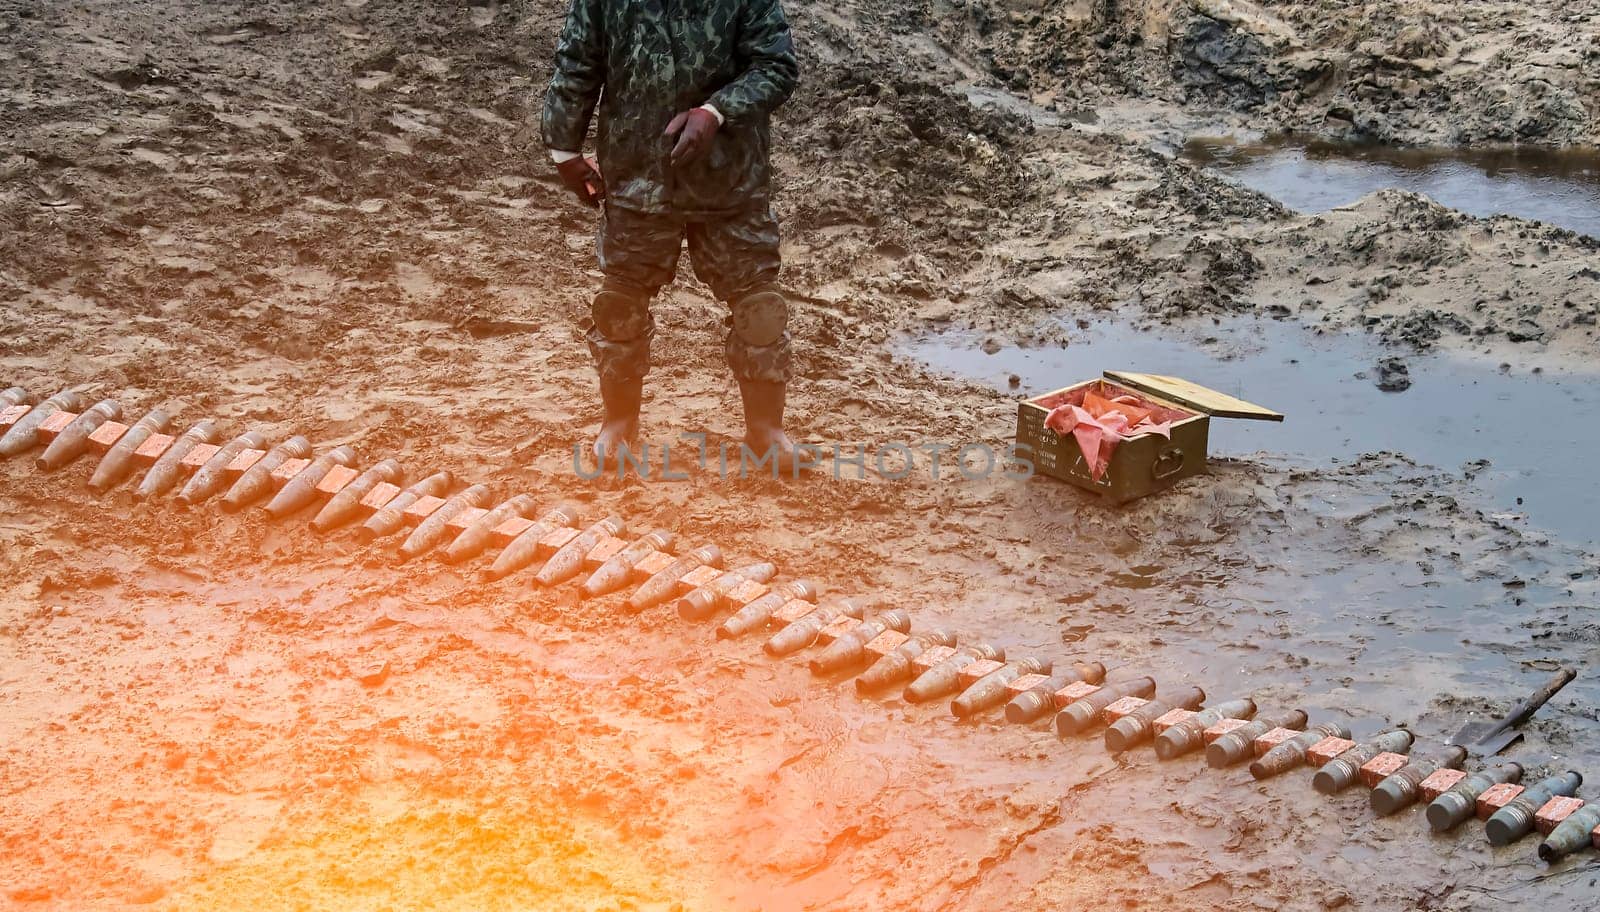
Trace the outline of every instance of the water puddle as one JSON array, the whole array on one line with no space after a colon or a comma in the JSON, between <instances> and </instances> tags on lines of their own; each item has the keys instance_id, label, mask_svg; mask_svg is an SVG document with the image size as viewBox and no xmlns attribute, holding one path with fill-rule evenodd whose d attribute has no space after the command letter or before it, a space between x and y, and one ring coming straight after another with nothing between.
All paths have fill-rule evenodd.
<instances>
[{"instance_id":1,"label":"water puddle","mask_svg":"<svg viewBox=\"0 0 1600 912\"><path fill-rule=\"evenodd\" d=\"M947 372L979 379L1006 391L1012 374L1019 378L1018 397L1048 392L1113 368L1176 375L1286 413L1283 425L1218 419L1211 426L1211 452L1216 455L1279 454L1329 463L1383 450L1399 452L1422 464L1457 471L1480 459L1490 463L1478 476L1498 505L1576 543L1600 541L1600 492L1591 455L1600 434L1585 418L1600 414L1600 385L1591 374L1510 375L1478 362L1444 354L1408 356L1412 387L1394 394L1376 388L1374 364L1390 352L1356 335L1314 336L1296 324L1244 319L1225 323L1199 335L1174 327L1148 332L1113 323L1071 332L1067 348L981 347L978 337L951 333L906 342L901 352Z\"/></svg>"},{"instance_id":2,"label":"water puddle","mask_svg":"<svg viewBox=\"0 0 1600 912\"><path fill-rule=\"evenodd\" d=\"M1487 149L1426 149L1340 143L1286 137L1245 144L1232 139L1196 138L1185 143L1182 157L1215 170L1300 212L1320 212L1352 203L1370 193L1390 187L1421 193L1444 205L1477 216L1507 214L1550 224L1600 238L1600 149L1562 150L1499 147Z\"/></svg>"}]
</instances>

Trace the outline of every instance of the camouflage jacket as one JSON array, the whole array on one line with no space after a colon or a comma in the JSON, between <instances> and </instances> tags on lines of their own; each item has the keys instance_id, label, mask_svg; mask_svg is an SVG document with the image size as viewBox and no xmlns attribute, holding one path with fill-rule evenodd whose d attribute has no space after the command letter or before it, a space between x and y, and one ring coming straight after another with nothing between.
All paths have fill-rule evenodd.
<instances>
[{"instance_id":1,"label":"camouflage jacket","mask_svg":"<svg viewBox=\"0 0 1600 912\"><path fill-rule=\"evenodd\" d=\"M555 72L547 93L542 119L542 137L551 150L579 151L598 103L598 157L610 204L646 213L717 214L766 204L769 191L770 113L787 99L799 79L790 30L778 0L573 0L556 52ZM674 115L709 102L726 118L708 153L699 160L675 169L667 163L672 142L661 135Z\"/></svg>"}]
</instances>

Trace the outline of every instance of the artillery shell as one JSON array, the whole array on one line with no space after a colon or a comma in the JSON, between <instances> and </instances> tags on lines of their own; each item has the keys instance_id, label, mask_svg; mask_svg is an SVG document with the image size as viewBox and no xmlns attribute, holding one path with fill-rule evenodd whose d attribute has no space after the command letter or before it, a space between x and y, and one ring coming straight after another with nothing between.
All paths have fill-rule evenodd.
<instances>
[{"instance_id":1,"label":"artillery shell","mask_svg":"<svg viewBox=\"0 0 1600 912\"><path fill-rule=\"evenodd\" d=\"M356 533L361 541L368 542L398 532L404 525L404 511L423 497L442 497L454 483L453 475L447 471L441 471L416 482L398 494L380 509L374 512Z\"/></svg>"},{"instance_id":2,"label":"artillery shell","mask_svg":"<svg viewBox=\"0 0 1600 912\"><path fill-rule=\"evenodd\" d=\"M765 594L742 607L720 625L715 634L718 639L736 638L766 627L775 611L789 601L798 599L814 602L817 598L817 589L811 582L804 580L795 580L775 586Z\"/></svg>"},{"instance_id":3,"label":"artillery shell","mask_svg":"<svg viewBox=\"0 0 1600 912\"><path fill-rule=\"evenodd\" d=\"M682 619L693 621L703 620L712 614L720 601L742 582L765 583L776 575L777 569L774 563L761 562L732 570L678 599L676 603L677 612Z\"/></svg>"},{"instance_id":4,"label":"artillery shell","mask_svg":"<svg viewBox=\"0 0 1600 912\"><path fill-rule=\"evenodd\" d=\"M955 717L963 719L1005 703L1008 692L1007 685L1018 678L1030 674L1049 674L1054 666L1051 660L1032 657L1010 660L1002 667L977 680L952 701L951 710Z\"/></svg>"},{"instance_id":5,"label":"artillery shell","mask_svg":"<svg viewBox=\"0 0 1600 912\"><path fill-rule=\"evenodd\" d=\"M447 547L444 559L450 563L461 563L482 553L491 543L493 530L506 521L514 517L525 517L536 509L537 505L533 495L520 494L493 508L473 522Z\"/></svg>"},{"instance_id":6,"label":"artillery shell","mask_svg":"<svg viewBox=\"0 0 1600 912\"><path fill-rule=\"evenodd\" d=\"M488 488L480 483L469 487L451 497L417 526L398 551L402 560L412 559L434 548L449 534L449 520L467 508L481 508L487 503L490 495Z\"/></svg>"},{"instance_id":7,"label":"artillery shell","mask_svg":"<svg viewBox=\"0 0 1600 912\"><path fill-rule=\"evenodd\" d=\"M981 643L961 647L956 654L933 666L912 681L904 690L902 697L908 703L922 703L944 698L960 690L960 669L978 660L1005 661L1005 653L1003 648Z\"/></svg>"},{"instance_id":8,"label":"artillery shell","mask_svg":"<svg viewBox=\"0 0 1600 912\"><path fill-rule=\"evenodd\" d=\"M314 501L317 496L317 487L335 465L348 467L355 458L354 450L348 446L341 446L316 458L281 488L264 509L274 518L279 519L294 514Z\"/></svg>"},{"instance_id":9,"label":"artillery shell","mask_svg":"<svg viewBox=\"0 0 1600 912\"><path fill-rule=\"evenodd\" d=\"M1188 687L1152 700L1112 724L1104 734L1104 742L1107 750L1114 752L1126 751L1154 737L1154 721L1174 709L1196 709L1204 703L1205 692L1199 687Z\"/></svg>"},{"instance_id":10,"label":"artillery shell","mask_svg":"<svg viewBox=\"0 0 1600 912\"><path fill-rule=\"evenodd\" d=\"M35 398L28 391L21 387L13 387L0 392L0 405L12 406L21 405L33 405Z\"/></svg>"},{"instance_id":11,"label":"artillery shell","mask_svg":"<svg viewBox=\"0 0 1600 912\"><path fill-rule=\"evenodd\" d=\"M535 580L539 585L549 587L566 581L577 575L588 552L606 536L619 536L625 528L625 523L620 517L610 516L590 526L552 555L536 575Z\"/></svg>"},{"instance_id":12,"label":"artillery shell","mask_svg":"<svg viewBox=\"0 0 1600 912\"><path fill-rule=\"evenodd\" d=\"M1306 752L1311 746L1328 737L1350 738L1349 729L1345 726L1333 723L1324 723L1307 728L1299 735L1275 747L1249 765L1250 774L1258 781L1275 776L1301 765L1305 759Z\"/></svg>"},{"instance_id":13,"label":"artillery shell","mask_svg":"<svg viewBox=\"0 0 1600 912\"><path fill-rule=\"evenodd\" d=\"M402 470L398 462L391 458L382 461L368 469L333 496L312 520L311 527L318 532L327 532L344 524L355 516L362 500L380 483L396 484L402 476Z\"/></svg>"},{"instance_id":14,"label":"artillery shell","mask_svg":"<svg viewBox=\"0 0 1600 912\"><path fill-rule=\"evenodd\" d=\"M806 648L814 644L823 628L842 617L861 618L862 609L844 598L832 605L819 607L776 633L763 646L764 652L775 658L788 655Z\"/></svg>"},{"instance_id":15,"label":"artillery shell","mask_svg":"<svg viewBox=\"0 0 1600 912\"><path fill-rule=\"evenodd\" d=\"M914 660L929 649L937 646L954 647L958 644L955 633L942 629L934 629L914 636L877 660L856 679L855 686L858 694L866 694L909 681L915 674Z\"/></svg>"},{"instance_id":16,"label":"artillery shell","mask_svg":"<svg viewBox=\"0 0 1600 912\"><path fill-rule=\"evenodd\" d=\"M883 632L889 630L905 633L910 630L910 619L906 612L899 610L891 610L863 623L830 644L810 662L810 671L819 676L862 664L868 655L865 649L866 644Z\"/></svg>"},{"instance_id":17,"label":"artillery shell","mask_svg":"<svg viewBox=\"0 0 1600 912\"><path fill-rule=\"evenodd\" d=\"M665 530L657 530L636 540L607 560L586 579L580 588L585 597L596 597L617 591L625 587L632 576L635 566L650 554L671 549L675 540L674 534Z\"/></svg>"},{"instance_id":18,"label":"artillery shell","mask_svg":"<svg viewBox=\"0 0 1600 912\"><path fill-rule=\"evenodd\" d=\"M1174 725L1156 737L1154 748L1159 759L1166 760L1173 759L1198 749L1204 744L1204 730L1224 719L1249 719L1255 714L1256 708L1254 701L1247 698L1225 702L1204 710L1189 718Z\"/></svg>"},{"instance_id":19,"label":"artillery shell","mask_svg":"<svg viewBox=\"0 0 1600 912\"><path fill-rule=\"evenodd\" d=\"M1538 848L1539 857L1546 862L1551 863L1583 849L1592 843L1594 832L1600 828L1600 804L1590 802L1561 822Z\"/></svg>"},{"instance_id":20,"label":"artillery shell","mask_svg":"<svg viewBox=\"0 0 1600 912\"><path fill-rule=\"evenodd\" d=\"M1206 757L1208 765L1213 768L1224 768L1245 760L1252 752L1252 742L1261 735L1276 728L1282 728L1295 731L1305 730L1308 720L1307 714L1299 709L1274 714L1259 716L1256 720L1221 737L1206 747Z\"/></svg>"},{"instance_id":21,"label":"artillery shell","mask_svg":"<svg viewBox=\"0 0 1600 912\"><path fill-rule=\"evenodd\" d=\"M1013 723L1029 723L1043 717L1054 708L1055 693L1065 687L1078 682L1098 684L1104 680L1106 671L1103 664L1097 663L1073 663L1071 672L1053 672L1051 677L1037 686L1017 696L1006 704L1004 712L1006 720Z\"/></svg>"},{"instance_id":22,"label":"artillery shell","mask_svg":"<svg viewBox=\"0 0 1600 912\"><path fill-rule=\"evenodd\" d=\"M221 506L224 512L236 512L258 501L272 491L273 472L290 459L303 459L308 457L312 451L311 445L305 437L296 435L270 449L238 478L222 499Z\"/></svg>"},{"instance_id":23,"label":"artillery shell","mask_svg":"<svg viewBox=\"0 0 1600 912\"><path fill-rule=\"evenodd\" d=\"M30 450L39 443L38 427L49 417L59 411L81 412L88 402L81 393L68 389L59 392L33 408L19 419L0 439L0 457L8 457Z\"/></svg>"},{"instance_id":24,"label":"artillery shell","mask_svg":"<svg viewBox=\"0 0 1600 912\"><path fill-rule=\"evenodd\" d=\"M212 444L217 438L217 427L211 419L203 419L179 436L166 451L159 457L146 474L134 494L135 500L143 500L166 493L175 485L182 471L182 460L199 444Z\"/></svg>"},{"instance_id":25,"label":"artillery shell","mask_svg":"<svg viewBox=\"0 0 1600 912\"><path fill-rule=\"evenodd\" d=\"M89 480L89 487L96 492L103 492L120 483L133 471L133 455L153 434L164 433L170 424L169 415L157 408L141 418L109 449Z\"/></svg>"},{"instance_id":26,"label":"artillery shell","mask_svg":"<svg viewBox=\"0 0 1600 912\"><path fill-rule=\"evenodd\" d=\"M581 507L569 502L559 504L517 535L497 556L491 567L484 575L488 580L498 580L529 565L537 558L539 545L542 539L556 528L571 527L577 523L581 515Z\"/></svg>"},{"instance_id":27,"label":"artillery shell","mask_svg":"<svg viewBox=\"0 0 1600 912\"><path fill-rule=\"evenodd\" d=\"M1430 803L1425 813L1433 832L1444 832L1450 830L1474 816L1478 798L1488 789L1497 784L1518 782L1524 773L1521 764L1509 762L1494 765L1468 776Z\"/></svg>"},{"instance_id":28,"label":"artillery shell","mask_svg":"<svg viewBox=\"0 0 1600 912\"><path fill-rule=\"evenodd\" d=\"M657 530L631 543L623 550L606 561L585 580L581 588L584 597L593 598L617 591L625 587L632 575L634 567L649 554L659 551L667 551L672 547L675 537L670 531Z\"/></svg>"},{"instance_id":29,"label":"artillery shell","mask_svg":"<svg viewBox=\"0 0 1600 912\"><path fill-rule=\"evenodd\" d=\"M221 490L226 480L225 469L241 452L251 449L260 449L264 444L264 437L261 433L252 431L241 435L225 444L196 471L179 494L179 500L189 506L197 505Z\"/></svg>"},{"instance_id":30,"label":"artillery shell","mask_svg":"<svg viewBox=\"0 0 1600 912\"><path fill-rule=\"evenodd\" d=\"M1403 754L1409 752L1414 740L1412 734L1404 729L1397 729L1386 733L1343 752L1318 770L1313 779L1313 786L1322 794L1335 794L1357 781L1361 767L1378 754L1388 752Z\"/></svg>"},{"instance_id":31,"label":"artillery shell","mask_svg":"<svg viewBox=\"0 0 1600 912\"><path fill-rule=\"evenodd\" d=\"M867 694L907 681L914 673L913 660L928 649L937 646L956 646L957 638L952 632L941 629L919 633L877 660L856 679L855 686L858 694Z\"/></svg>"},{"instance_id":32,"label":"artillery shell","mask_svg":"<svg viewBox=\"0 0 1600 912\"><path fill-rule=\"evenodd\" d=\"M1546 778L1523 792L1504 807L1494 813L1486 823L1485 830L1489 843L1497 847L1507 845L1521 838L1533 829L1537 810L1552 798L1573 796L1582 783L1583 777L1575 770Z\"/></svg>"},{"instance_id":33,"label":"artillery shell","mask_svg":"<svg viewBox=\"0 0 1600 912\"><path fill-rule=\"evenodd\" d=\"M1439 769L1461 769L1468 753L1464 747L1450 746L1436 755L1414 760L1379 783L1370 794L1370 803L1375 813L1380 816L1387 816L1415 803L1420 796L1420 786L1423 780Z\"/></svg>"},{"instance_id":34,"label":"artillery shell","mask_svg":"<svg viewBox=\"0 0 1600 912\"><path fill-rule=\"evenodd\" d=\"M1100 719L1105 708L1118 700L1128 696L1148 698L1156 692L1156 685L1153 679L1147 676L1130 680L1106 684L1098 691L1065 707L1056 715L1056 727L1059 735L1063 736L1080 733L1093 725Z\"/></svg>"},{"instance_id":35,"label":"artillery shell","mask_svg":"<svg viewBox=\"0 0 1600 912\"><path fill-rule=\"evenodd\" d=\"M628 599L628 609L636 613L656 606L671 598L680 579L689 572L701 566L722 567L724 557L716 545L706 545L682 554L668 566L645 581Z\"/></svg>"},{"instance_id":36,"label":"artillery shell","mask_svg":"<svg viewBox=\"0 0 1600 912\"><path fill-rule=\"evenodd\" d=\"M100 402L80 414L58 434L36 461L36 467L44 472L54 471L71 463L88 449L90 435L107 421L113 421L121 418L121 406L109 398Z\"/></svg>"}]
</instances>

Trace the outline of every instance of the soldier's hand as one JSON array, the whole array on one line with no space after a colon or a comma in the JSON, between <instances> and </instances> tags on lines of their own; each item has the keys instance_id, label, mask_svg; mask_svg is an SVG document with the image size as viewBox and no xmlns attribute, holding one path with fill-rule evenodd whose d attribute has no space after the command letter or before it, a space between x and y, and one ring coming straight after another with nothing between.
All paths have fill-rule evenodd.
<instances>
[{"instance_id":1,"label":"soldier's hand","mask_svg":"<svg viewBox=\"0 0 1600 912\"><path fill-rule=\"evenodd\" d=\"M600 201L606 196L603 180L596 164L587 156L580 156L557 164L556 166L564 184L588 206L598 208Z\"/></svg>"},{"instance_id":2,"label":"soldier's hand","mask_svg":"<svg viewBox=\"0 0 1600 912\"><path fill-rule=\"evenodd\" d=\"M704 109L698 107L678 114L669 124L664 134L667 138L677 137L677 141L670 153L671 164L675 167L695 161L709 152L714 138L721 124L715 115Z\"/></svg>"}]
</instances>

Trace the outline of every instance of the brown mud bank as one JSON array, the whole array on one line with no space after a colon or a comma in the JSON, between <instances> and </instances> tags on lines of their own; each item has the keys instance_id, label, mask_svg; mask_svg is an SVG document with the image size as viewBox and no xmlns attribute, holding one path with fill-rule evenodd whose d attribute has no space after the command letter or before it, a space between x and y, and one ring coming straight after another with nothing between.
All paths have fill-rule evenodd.
<instances>
[{"instance_id":1,"label":"brown mud bank","mask_svg":"<svg viewBox=\"0 0 1600 912\"><path fill-rule=\"evenodd\" d=\"M1496 142L1554 145L1594 144L1600 136L1595 106L1600 87L1600 55L1594 48L1600 29L1600 8L1592 0L1467 3L1433 0L1333 2L1329 0L974 0L931 4L918 22L1012 90L1067 111L1119 96L1150 99L1193 108L1213 107L1239 112L1248 125L1261 132L1291 131L1383 142L1456 145Z\"/></svg>"},{"instance_id":2,"label":"brown mud bank","mask_svg":"<svg viewBox=\"0 0 1600 912\"><path fill-rule=\"evenodd\" d=\"M567 498L746 557L1028 654L1087 658L1345 721L1364 734L1398 723L1437 743L1471 712L1500 711L1555 663L1595 664L1594 555L1511 516L1466 472L1379 452L1328 465L1261 453L1120 511L1043 480L899 478L587 483L572 476L570 446L593 428L592 374L574 324L594 283L590 215L561 195L529 129L563 4L231 4L107 2L71 7L0 6L9 145L0 158L0 377L36 390L85 383L137 414L166 402L180 422L206 417L401 460L417 474L445 467L507 495ZM1474 831L1432 840L1415 814L1375 822L1355 794L1327 801L1298 776L1263 785L985 718L958 725L943 708L857 700L851 688L655 612L470 575L260 519L88 496L85 465L45 477L15 459L0 466L0 731L0 903L47 910L158 908L984 909L1013 904L1181 909L1479 908L1487 897L1576 907L1592 892L1592 858L1543 868L1527 843L1492 851ZM1593 355L1593 245L1512 219L1471 220L1411 196L1386 194L1324 217L1296 216L1100 124L1040 125L946 90L980 73L916 26L924 4L793 5L808 81L779 128L782 202L801 348L793 425L817 442L1006 441L1015 410L1007 396L896 358L890 344L909 328L967 324L1008 343L1069 342L1075 318L1198 325L1224 313L1285 309L1309 322L1348 328L1462 320L1435 344L1511 351L1506 360ZM705 429L713 443L738 435L737 398L721 364L720 308L687 278L660 301L661 356L646 405L648 438ZM1595 682L1585 675L1540 716L1519 756L1535 767L1596 769ZM1097 98L1142 103L1105 67L1076 81ZM387 659L388 679L367 687L351 671ZM1060 46L1103 53L1066 32Z\"/></svg>"}]
</instances>

